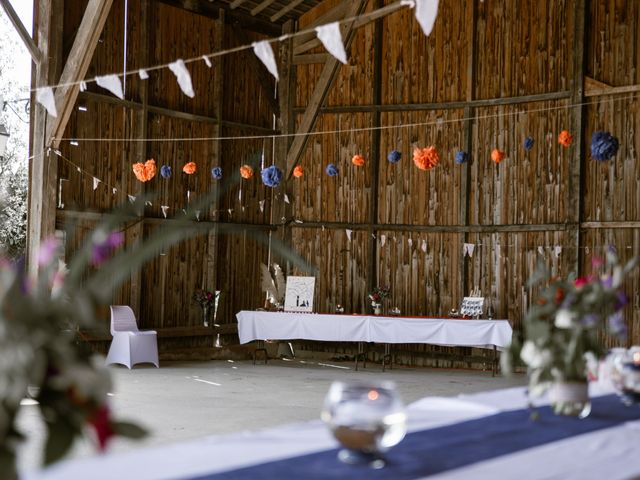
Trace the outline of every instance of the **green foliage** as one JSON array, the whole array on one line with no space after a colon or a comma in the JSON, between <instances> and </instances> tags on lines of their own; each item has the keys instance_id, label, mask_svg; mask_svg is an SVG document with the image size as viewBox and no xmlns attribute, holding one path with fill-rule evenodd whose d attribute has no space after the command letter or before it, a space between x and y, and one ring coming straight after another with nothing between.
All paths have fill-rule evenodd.
<instances>
[{"instance_id":1,"label":"green foliage","mask_svg":"<svg viewBox=\"0 0 640 480\"><path fill-rule=\"evenodd\" d=\"M529 309L524 320L524 342L515 339L503 359L503 369L507 372L512 372L515 364L523 361L528 367L530 392L535 395L541 393L554 382L583 382L587 380L587 360L599 358L603 352L598 336L606 325L610 333L623 340L626 330L621 311L628 301L622 289L622 281L637 265L638 259L634 258L623 267L619 265L615 251L610 247L605 260L593 258L594 271L590 276L580 278L570 275L565 279L551 279L544 267L540 265L528 283L530 288L543 283L547 286L541 290L540 298Z\"/></svg>"}]
</instances>

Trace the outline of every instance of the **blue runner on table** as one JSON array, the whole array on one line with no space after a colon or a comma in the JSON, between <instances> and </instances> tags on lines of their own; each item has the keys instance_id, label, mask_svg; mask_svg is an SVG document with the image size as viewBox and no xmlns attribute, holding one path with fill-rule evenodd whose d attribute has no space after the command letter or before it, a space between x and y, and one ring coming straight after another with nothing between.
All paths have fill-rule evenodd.
<instances>
[{"instance_id":1,"label":"blue runner on table","mask_svg":"<svg viewBox=\"0 0 640 480\"><path fill-rule=\"evenodd\" d=\"M256 479L267 480L280 480L285 478L366 480L379 478L399 480L409 480L427 476L579 435L616 426L640 418L640 406L625 407L617 396L609 395L592 399L592 413L585 419L554 415L549 406L536 409L540 414L536 420L531 419L532 410L527 409L510 411L436 428L409 433L401 443L386 454L387 466L379 471L364 465L347 465L337 460L338 448L193 478L192 480Z\"/></svg>"}]
</instances>

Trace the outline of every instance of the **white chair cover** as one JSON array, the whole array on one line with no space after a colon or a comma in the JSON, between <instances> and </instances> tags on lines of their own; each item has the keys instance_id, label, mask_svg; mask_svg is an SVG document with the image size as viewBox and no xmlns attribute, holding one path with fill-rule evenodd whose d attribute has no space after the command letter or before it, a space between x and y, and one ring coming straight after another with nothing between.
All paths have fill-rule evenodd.
<instances>
[{"instance_id":1,"label":"white chair cover","mask_svg":"<svg viewBox=\"0 0 640 480\"><path fill-rule=\"evenodd\" d=\"M110 328L113 339L106 360L106 364L118 363L127 366L130 370L133 365L140 363L151 363L159 367L157 343L157 332L152 330L142 331L138 329L134 313L129 306L111 306L111 326Z\"/></svg>"}]
</instances>

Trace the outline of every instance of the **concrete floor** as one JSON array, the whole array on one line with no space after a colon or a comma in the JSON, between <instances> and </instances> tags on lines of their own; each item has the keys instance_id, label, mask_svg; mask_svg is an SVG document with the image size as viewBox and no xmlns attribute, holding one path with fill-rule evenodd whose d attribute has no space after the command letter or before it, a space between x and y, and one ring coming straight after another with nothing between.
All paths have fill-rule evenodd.
<instances>
[{"instance_id":1,"label":"concrete floor","mask_svg":"<svg viewBox=\"0 0 640 480\"><path fill-rule=\"evenodd\" d=\"M490 372L400 367L382 373L379 365L371 365L356 372L352 362L327 362L295 359L291 360L270 360L268 365L260 364L254 366L250 361L163 362L160 369L150 366L140 365L131 370L118 366L110 367L114 377L113 408L116 417L123 420L133 420L150 430L150 436L142 441L114 440L109 448L111 453L209 435L260 429L282 424L317 419L328 387L333 380L358 379L387 379L395 382L405 403L410 403L424 396L449 396L526 384L526 377L521 375L512 378L492 377ZM19 465L22 472L38 468L44 432L37 405L24 405L19 420L20 427L30 440L20 450ZM71 456L76 457L96 454L91 442L84 440L76 445Z\"/></svg>"}]
</instances>

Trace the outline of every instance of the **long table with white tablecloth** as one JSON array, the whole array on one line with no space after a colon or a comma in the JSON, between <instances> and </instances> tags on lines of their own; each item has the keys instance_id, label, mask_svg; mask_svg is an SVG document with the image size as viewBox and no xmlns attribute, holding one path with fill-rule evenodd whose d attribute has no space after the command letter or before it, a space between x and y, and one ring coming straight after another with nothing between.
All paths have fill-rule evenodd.
<instances>
[{"instance_id":1,"label":"long table with white tablecloth","mask_svg":"<svg viewBox=\"0 0 640 480\"><path fill-rule=\"evenodd\" d=\"M239 339L241 343L267 339L282 340L293 340L297 339L327 341L341 341L387 343L422 343L446 346L507 347L511 341L513 329L507 320L483 320L438 318L324 314L254 311L242 311L237 314Z\"/></svg>"},{"instance_id":2,"label":"long table with white tablecloth","mask_svg":"<svg viewBox=\"0 0 640 480\"><path fill-rule=\"evenodd\" d=\"M121 454L65 462L42 472L24 475L23 480L102 480L125 479L148 480L202 480L256 478L275 480L286 478L348 478L409 479L490 480L517 478L571 480L640 478L640 405L626 407L613 396L595 398L592 414L585 420L556 417L547 409L542 409L537 421L529 420L527 398L523 387L450 398L426 397L407 408L409 436L389 452L390 465L380 470L360 471L358 467L340 465L335 454L337 443L320 420L275 428L259 432L210 437ZM508 425L509 417L520 415L516 424ZM552 427L561 435L547 434ZM483 436L484 428L493 432Z\"/></svg>"}]
</instances>

